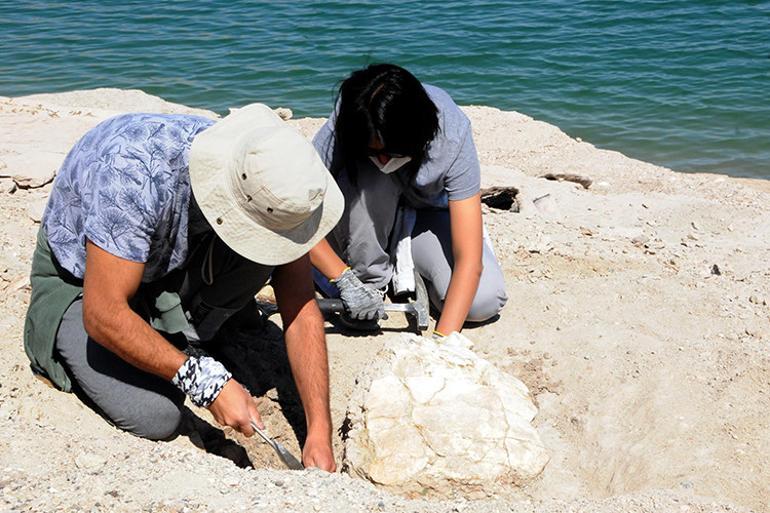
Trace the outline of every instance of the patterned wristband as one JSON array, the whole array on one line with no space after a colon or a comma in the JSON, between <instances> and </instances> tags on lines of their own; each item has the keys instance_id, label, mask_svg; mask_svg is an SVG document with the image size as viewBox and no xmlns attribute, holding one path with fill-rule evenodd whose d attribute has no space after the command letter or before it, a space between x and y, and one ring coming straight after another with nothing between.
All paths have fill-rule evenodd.
<instances>
[{"instance_id":1,"label":"patterned wristband","mask_svg":"<svg viewBox=\"0 0 770 513\"><path fill-rule=\"evenodd\" d=\"M178 370L171 382L189 396L192 402L199 407L209 407L217 397L228 380L232 378L232 374L226 370L224 366L213 358L205 357L190 357Z\"/></svg>"}]
</instances>

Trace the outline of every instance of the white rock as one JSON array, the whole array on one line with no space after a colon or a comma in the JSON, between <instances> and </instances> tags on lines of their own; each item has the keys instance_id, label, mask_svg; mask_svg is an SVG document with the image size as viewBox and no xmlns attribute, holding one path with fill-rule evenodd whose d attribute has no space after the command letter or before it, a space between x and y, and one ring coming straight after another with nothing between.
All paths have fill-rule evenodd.
<instances>
[{"instance_id":1,"label":"white rock","mask_svg":"<svg viewBox=\"0 0 770 513\"><path fill-rule=\"evenodd\" d=\"M559 209L556 201L551 194L547 194L537 198L532 201L540 213L545 214L550 216L555 215L559 213Z\"/></svg>"},{"instance_id":2,"label":"white rock","mask_svg":"<svg viewBox=\"0 0 770 513\"><path fill-rule=\"evenodd\" d=\"M222 482L223 484L230 487L234 487L239 485L240 483L240 479L238 476L229 474L224 476L223 475Z\"/></svg>"},{"instance_id":3,"label":"white rock","mask_svg":"<svg viewBox=\"0 0 770 513\"><path fill-rule=\"evenodd\" d=\"M24 174L13 175L12 179L17 187L23 189L34 189L42 187L53 181L56 173L56 168L47 168L37 167L35 168L31 168Z\"/></svg>"},{"instance_id":4,"label":"white rock","mask_svg":"<svg viewBox=\"0 0 770 513\"><path fill-rule=\"evenodd\" d=\"M16 183L10 178L0 178L0 194L10 194L14 192L17 188Z\"/></svg>"},{"instance_id":5,"label":"white rock","mask_svg":"<svg viewBox=\"0 0 770 513\"><path fill-rule=\"evenodd\" d=\"M47 203L47 197L37 198L33 199L28 203L26 208L28 216L32 220L36 223L40 223L42 219Z\"/></svg>"},{"instance_id":6,"label":"white rock","mask_svg":"<svg viewBox=\"0 0 770 513\"><path fill-rule=\"evenodd\" d=\"M407 335L386 344L376 360L362 372L348 409L347 420L351 428L345 442L345 464L352 473L397 492L448 496L496 489L501 485L522 485L541 473L550 458L531 422L537 411L524 384L475 354L470 340L454 332L440 344L429 338Z\"/></svg>"},{"instance_id":7,"label":"white rock","mask_svg":"<svg viewBox=\"0 0 770 513\"><path fill-rule=\"evenodd\" d=\"M106 459L99 455L94 453L83 452L75 458L75 465L79 469L89 473L98 473L106 463Z\"/></svg>"}]
</instances>

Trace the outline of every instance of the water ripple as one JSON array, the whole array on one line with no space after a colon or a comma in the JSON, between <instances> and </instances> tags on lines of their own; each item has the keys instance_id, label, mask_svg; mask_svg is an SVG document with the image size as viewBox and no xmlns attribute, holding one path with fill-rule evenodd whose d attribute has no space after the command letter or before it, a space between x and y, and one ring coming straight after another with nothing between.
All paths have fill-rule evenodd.
<instances>
[{"instance_id":1,"label":"water ripple","mask_svg":"<svg viewBox=\"0 0 770 513\"><path fill-rule=\"evenodd\" d=\"M422 79L444 87L462 104L483 104L518 110L561 126L568 133L633 156L685 170L727 172L744 176L770 176L770 1L616 0L547 0L528 2L438 0L390 2L367 0L350 1L170 2L84 0L80 2L0 2L0 95L15 95L93 87L138 87L171 100L225 112L228 107L254 101L291 106L298 115L326 116L332 104L335 84L351 70L371 62L392 61L406 65Z\"/></svg>"}]
</instances>

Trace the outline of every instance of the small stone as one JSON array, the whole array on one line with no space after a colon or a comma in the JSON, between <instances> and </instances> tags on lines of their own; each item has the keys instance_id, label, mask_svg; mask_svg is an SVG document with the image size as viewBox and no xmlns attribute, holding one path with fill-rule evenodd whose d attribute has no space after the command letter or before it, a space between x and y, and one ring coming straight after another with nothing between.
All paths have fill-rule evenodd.
<instances>
[{"instance_id":1,"label":"small stone","mask_svg":"<svg viewBox=\"0 0 770 513\"><path fill-rule=\"evenodd\" d=\"M710 271L712 275L721 276L722 273L718 265L714 263Z\"/></svg>"},{"instance_id":2,"label":"small stone","mask_svg":"<svg viewBox=\"0 0 770 513\"><path fill-rule=\"evenodd\" d=\"M276 480L272 483L277 487L282 487L284 486L284 482L281 480Z\"/></svg>"},{"instance_id":3,"label":"small stone","mask_svg":"<svg viewBox=\"0 0 770 513\"><path fill-rule=\"evenodd\" d=\"M0 179L0 193L11 194L15 192L17 188L16 183L11 179Z\"/></svg>"},{"instance_id":4,"label":"small stone","mask_svg":"<svg viewBox=\"0 0 770 513\"><path fill-rule=\"evenodd\" d=\"M222 482L227 486L234 487L240 484L240 480L237 476L231 475L227 475L223 477Z\"/></svg>"},{"instance_id":5,"label":"small stone","mask_svg":"<svg viewBox=\"0 0 770 513\"><path fill-rule=\"evenodd\" d=\"M80 453L75 459L75 464L77 468L90 473L98 473L106 463L106 459L94 453Z\"/></svg>"},{"instance_id":6,"label":"small stone","mask_svg":"<svg viewBox=\"0 0 770 513\"><path fill-rule=\"evenodd\" d=\"M29 175L14 175L12 178L16 185L20 189L36 189L46 185L54 180L56 172L56 168L45 168L47 169L31 171Z\"/></svg>"},{"instance_id":7,"label":"small stone","mask_svg":"<svg viewBox=\"0 0 770 513\"><path fill-rule=\"evenodd\" d=\"M534 199L533 202L538 211L544 214L557 214L559 210L556 202L549 192L546 194Z\"/></svg>"},{"instance_id":8,"label":"small stone","mask_svg":"<svg viewBox=\"0 0 770 513\"><path fill-rule=\"evenodd\" d=\"M273 110L282 120L286 121L292 118L293 117L293 113L291 109L283 107L279 107Z\"/></svg>"},{"instance_id":9,"label":"small stone","mask_svg":"<svg viewBox=\"0 0 770 513\"><path fill-rule=\"evenodd\" d=\"M38 198L33 200L28 204L26 209L29 217L32 221L36 223L40 223L42 219L45 209L47 202L47 198Z\"/></svg>"}]
</instances>

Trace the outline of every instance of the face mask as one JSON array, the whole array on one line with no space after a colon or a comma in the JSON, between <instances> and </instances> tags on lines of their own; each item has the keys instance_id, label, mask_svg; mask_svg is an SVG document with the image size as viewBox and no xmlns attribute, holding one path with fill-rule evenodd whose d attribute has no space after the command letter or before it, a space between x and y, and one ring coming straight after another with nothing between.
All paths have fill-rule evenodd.
<instances>
[{"instance_id":1,"label":"face mask","mask_svg":"<svg viewBox=\"0 0 770 513\"><path fill-rule=\"evenodd\" d=\"M384 165L380 163L376 156L369 156L370 160L375 164L380 171L386 174L390 174L396 171L406 164L410 162L411 158L407 156L401 157L390 158L390 160Z\"/></svg>"}]
</instances>

